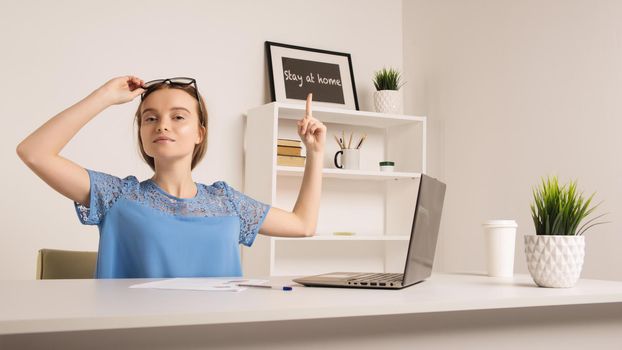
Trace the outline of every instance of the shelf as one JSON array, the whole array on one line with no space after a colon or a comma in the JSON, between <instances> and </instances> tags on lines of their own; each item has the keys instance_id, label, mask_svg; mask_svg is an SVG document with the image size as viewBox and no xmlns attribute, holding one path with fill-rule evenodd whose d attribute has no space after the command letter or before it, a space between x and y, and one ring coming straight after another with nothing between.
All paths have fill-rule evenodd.
<instances>
[{"instance_id":1,"label":"shelf","mask_svg":"<svg viewBox=\"0 0 622 350\"><path fill-rule=\"evenodd\" d=\"M299 241L409 241L410 237L405 235L361 235L345 236L323 235L317 235L312 237L270 237L274 240L279 241L290 241L294 240Z\"/></svg>"},{"instance_id":2,"label":"shelf","mask_svg":"<svg viewBox=\"0 0 622 350\"><path fill-rule=\"evenodd\" d=\"M323 107L315 107L312 111L313 116L324 123L334 123L383 128L387 128L415 123L424 123L427 117L392 114L388 114L372 112ZM278 109L278 117L284 119L291 119L300 120L304 115L305 109L305 105L291 104L272 102Z\"/></svg>"},{"instance_id":3,"label":"shelf","mask_svg":"<svg viewBox=\"0 0 622 350\"><path fill-rule=\"evenodd\" d=\"M364 156L361 154L361 168L356 170L338 169L333 166L333 152L337 151L336 144L327 139L327 153L323 155L321 208L315 236L294 238L261 236L256 239L251 250L242 247L243 273L251 275L313 274L330 269L346 271L361 268L370 271L402 271L410 237L415 203L418 193L418 184L422 173L426 173L427 118L423 116L392 114L342 109L314 103L313 116L327 125L330 134L336 131L367 135ZM295 207L305 167L278 165L276 158L279 137L297 139L296 122L305 115L305 103L272 102L247 110L244 143L244 194L270 205L287 208ZM398 164L397 171L381 172L377 162L388 159ZM357 233L352 236L333 235L340 230Z\"/></svg>"},{"instance_id":4,"label":"shelf","mask_svg":"<svg viewBox=\"0 0 622 350\"><path fill-rule=\"evenodd\" d=\"M411 179L416 179L420 178L421 174L412 172L388 172L365 170L354 170L338 169L324 168L322 172L324 178L352 179L367 180L376 180ZM277 175L282 176L302 176L304 171L304 167L282 166L277 166Z\"/></svg>"}]
</instances>

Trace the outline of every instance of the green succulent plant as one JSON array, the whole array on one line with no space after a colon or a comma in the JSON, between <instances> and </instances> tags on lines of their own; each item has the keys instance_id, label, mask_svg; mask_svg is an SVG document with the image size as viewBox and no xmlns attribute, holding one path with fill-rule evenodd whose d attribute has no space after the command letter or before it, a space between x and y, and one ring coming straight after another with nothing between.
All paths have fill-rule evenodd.
<instances>
[{"instance_id":1,"label":"green succulent plant","mask_svg":"<svg viewBox=\"0 0 622 350\"><path fill-rule=\"evenodd\" d=\"M382 70L375 72L373 80L374 85L377 91L386 90L399 90L405 83L401 83L401 73L396 70L392 68L383 68Z\"/></svg>"},{"instance_id":2,"label":"green succulent plant","mask_svg":"<svg viewBox=\"0 0 622 350\"><path fill-rule=\"evenodd\" d=\"M530 206L533 219L537 235L581 235L586 231L592 227L607 222L594 222L606 214L597 216L579 226L587 216L591 214L600 204L590 207L595 192L587 198L584 198L583 194L578 192L576 181L572 181L568 184L561 186L561 188L556 175L545 179L543 178L539 187L533 189L534 202Z\"/></svg>"}]
</instances>

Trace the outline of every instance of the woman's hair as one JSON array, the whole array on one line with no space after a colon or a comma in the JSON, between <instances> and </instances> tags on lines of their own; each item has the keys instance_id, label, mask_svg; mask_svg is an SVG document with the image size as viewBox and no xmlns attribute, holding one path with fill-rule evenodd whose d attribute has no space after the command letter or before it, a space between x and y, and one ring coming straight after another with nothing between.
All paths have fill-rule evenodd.
<instances>
[{"instance_id":1,"label":"woman's hair","mask_svg":"<svg viewBox=\"0 0 622 350\"><path fill-rule=\"evenodd\" d=\"M143 147L140 129L142 123L142 119L140 114L141 108L148 95L157 90L164 89L176 89L183 90L194 98L198 95L195 89L191 84L186 86L167 84L159 84L148 91L139 105L135 115L135 120L138 127L138 143L142 157L154 172L155 170L155 163L154 158L148 155L145 151ZM202 95L198 94L199 98L200 110L198 107L196 112L199 117L199 126L205 126L205 134L202 142L196 145L195 146L193 153L191 165L191 171L201 161L205 154L207 149L208 123L208 115L206 106Z\"/></svg>"}]
</instances>

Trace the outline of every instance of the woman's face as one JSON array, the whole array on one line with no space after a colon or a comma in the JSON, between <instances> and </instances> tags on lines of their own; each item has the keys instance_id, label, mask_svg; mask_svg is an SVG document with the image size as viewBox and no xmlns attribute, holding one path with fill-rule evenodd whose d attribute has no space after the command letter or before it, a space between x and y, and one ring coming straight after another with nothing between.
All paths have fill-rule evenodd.
<instances>
[{"instance_id":1,"label":"woman's face","mask_svg":"<svg viewBox=\"0 0 622 350\"><path fill-rule=\"evenodd\" d=\"M149 94L141 106L141 122L140 133L144 150L146 154L154 158L157 164L163 160L172 161L187 157L191 160L195 145L201 143L205 133L204 128L200 126L198 116L198 101L183 90L175 89L160 89Z\"/></svg>"}]
</instances>

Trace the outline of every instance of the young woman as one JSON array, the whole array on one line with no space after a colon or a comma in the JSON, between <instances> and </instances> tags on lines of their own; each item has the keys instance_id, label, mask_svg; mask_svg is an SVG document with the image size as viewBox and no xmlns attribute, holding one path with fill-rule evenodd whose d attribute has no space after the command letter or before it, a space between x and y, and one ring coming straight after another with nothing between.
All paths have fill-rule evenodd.
<instances>
[{"instance_id":1,"label":"young woman","mask_svg":"<svg viewBox=\"0 0 622 350\"><path fill-rule=\"evenodd\" d=\"M208 116L204 101L198 91L195 80L191 78L175 78L154 80L147 83L135 76L123 76L112 79L80 101L52 118L22 141L17 148L18 155L33 172L54 189L73 201L81 224L98 225L100 236L96 274L96 278L136 278L242 276L238 244L251 246L258 233L271 236L305 237L314 235L319 209L322 161L327 128L311 115L311 94L307 99L306 115L298 122L298 133L306 147L307 157L301 189L292 212L275 208L246 196L222 181L207 185L193 182L191 172L204 155L207 147ZM132 175L122 179L105 173L87 169L59 155L60 151L85 124L110 105L128 103L138 96L142 98L135 116L138 127L139 146L144 159L155 172L151 178L140 182Z\"/></svg>"}]
</instances>

